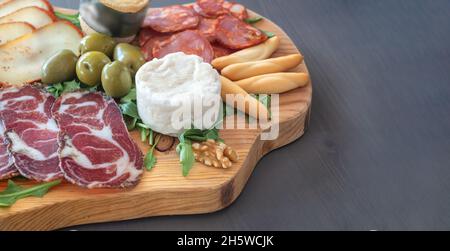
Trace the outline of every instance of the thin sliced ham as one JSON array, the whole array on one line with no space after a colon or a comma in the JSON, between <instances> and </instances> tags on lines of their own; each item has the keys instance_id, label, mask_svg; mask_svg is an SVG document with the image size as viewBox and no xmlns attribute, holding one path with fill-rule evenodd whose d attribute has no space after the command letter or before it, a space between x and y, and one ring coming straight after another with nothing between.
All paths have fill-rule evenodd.
<instances>
[{"instance_id":1,"label":"thin sliced ham","mask_svg":"<svg viewBox=\"0 0 450 251\"><path fill-rule=\"evenodd\" d=\"M9 149L17 169L25 177L37 181L49 181L61 178L62 173L59 167L58 146L57 136L59 131L56 122L51 115L51 108L55 100L53 96L37 88L30 86L20 88L11 88L3 89L0 93L0 118L3 122L6 130L6 135L11 145Z\"/></svg>"},{"instance_id":2,"label":"thin sliced ham","mask_svg":"<svg viewBox=\"0 0 450 251\"><path fill-rule=\"evenodd\" d=\"M100 93L80 92L75 92L62 95L53 106L52 113L58 124L60 131L59 138L61 167L67 181L88 188L125 188L135 186L141 178L143 171L143 155L136 143L131 139L118 106L113 99L107 98Z\"/></svg>"}]
</instances>

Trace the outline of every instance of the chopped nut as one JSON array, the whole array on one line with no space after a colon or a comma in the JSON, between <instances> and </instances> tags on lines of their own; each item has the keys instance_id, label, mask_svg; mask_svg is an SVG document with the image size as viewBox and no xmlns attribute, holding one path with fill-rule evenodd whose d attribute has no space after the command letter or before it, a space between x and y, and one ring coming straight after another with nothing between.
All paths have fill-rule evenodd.
<instances>
[{"instance_id":1,"label":"chopped nut","mask_svg":"<svg viewBox=\"0 0 450 251\"><path fill-rule=\"evenodd\" d=\"M199 143L194 143L192 146L194 153L195 158L198 162L202 163L207 166L211 167L227 169L227 168L231 168L233 163L238 161L239 159L238 155L232 148L221 142L217 142L213 140L209 140Z\"/></svg>"}]
</instances>

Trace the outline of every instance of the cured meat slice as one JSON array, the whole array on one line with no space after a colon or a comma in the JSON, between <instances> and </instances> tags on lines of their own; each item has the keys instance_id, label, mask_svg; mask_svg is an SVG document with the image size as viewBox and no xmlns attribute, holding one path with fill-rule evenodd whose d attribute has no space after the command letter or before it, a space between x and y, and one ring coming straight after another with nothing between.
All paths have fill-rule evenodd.
<instances>
[{"instance_id":1,"label":"cured meat slice","mask_svg":"<svg viewBox=\"0 0 450 251\"><path fill-rule=\"evenodd\" d=\"M227 14L227 10L224 7L225 0L197 0L193 5L193 9L199 14L202 16L210 18L215 18L222 15Z\"/></svg>"},{"instance_id":2,"label":"cured meat slice","mask_svg":"<svg viewBox=\"0 0 450 251\"><path fill-rule=\"evenodd\" d=\"M166 7L151 9L148 11L143 24L143 28L151 28L156 31L163 33L180 31L188 29L192 29L197 27L199 23L199 18L194 11L190 8L184 6L178 5L175 5Z\"/></svg>"},{"instance_id":3,"label":"cured meat slice","mask_svg":"<svg viewBox=\"0 0 450 251\"><path fill-rule=\"evenodd\" d=\"M220 43L229 48L238 50L254 46L259 44L267 40L267 36L263 32L259 30L239 19L233 16L229 15L225 15L218 18L219 21L216 34L216 38Z\"/></svg>"},{"instance_id":4,"label":"cured meat slice","mask_svg":"<svg viewBox=\"0 0 450 251\"><path fill-rule=\"evenodd\" d=\"M227 10L229 13L230 14L242 20L244 20L248 18L249 16L248 12L246 8L246 7L241 4L228 2L229 1L225 1L223 4L223 8Z\"/></svg>"},{"instance_id":5,"label":"cured meat slice","mask_svg":"<svg viewBox=\"0 0 450 251\"><path fill-rule=\"evenodd\" d=\"M164 41L170 38L173 35L170 33L160 33L148 28L142 30L139 36L139 43L143 45L141 45L141 49L143 53L146 60L149 61L153 59L153 47L154 49L156 43Z\"/></svg>"},{"instance_id":6,"label":"cured meat slice","mask_svg":"<svg viewBox=\"0 0 450 251\"><path fill-rule=\"evenodd\" d=\"M157 43L153 49L153 56L156 58L161 58L169 54L177 52L183 52L188 55L195 55L199 56L203 58L204 62L210 63L214 58L214 52L210 42L197 31L187 30L173 35L170 39Z\"/></svg>"},{"instance_id":7,"label":"cured meat slice","mask_svg":"<svg viewBox=\"0 0 450 251\"><path fill-rule=\"evenodd\" d=\"M51 115L51 108L55 100L52 96L34 87L28 86L21 88L10 88L2 90L0 94L0 116L4 123L7 137L10 143L10 151L14 159L15 166L24 177L37 181L51 181L62 177L62 173L59 166L57 134L58 136L58 128L55 121Z\"/></svg>"},{"instance_id":8,"label":"cured meat slice","mask_svg":"<svg viewBox=\"0 0 450 251\"><path fill-rule=\"evenodd\" d=\"M213 43L212 45L214 52L215 56L214 57L216 58L226 56L231 54L235 52L237 52L236 51L225 47L220 44L217 43Z\"/></svg>"},{"instance_id":9,"label":"cured meat slice","mask_svg":"<svg viewBox=\"0 0 450 251\"><path fill-rule=\"evenodd\" d=\"M199 25L197 29L200 33L201 34L211 42L212 42L216 39L215 35L218 22L218 20L217 19L213 19L201 17Z\"/></svg>"},{"instance_id":10,"label":"cured meat slice","mask_svg":"<svg viewBox=\"0 0 450 251\"><path fill-rule=\"evenodd\" d=\"M62 95L55 103L52 110L53 115L57 121L60 129L59 137L61 166L66 179L72 183L89 188L123 188L136 186L143 172L143 155L139 148L130 137L118 106L113 99L107 98L100 93L80 92L75 92Z\"/></svg>"},{"instance_id":11,"label":"cured meat slice","mask_svg":"<svg viewBox=\"0 0 450 251\"><path fill-rule=\"evenodd\" d=\"M9 151L8 149L9 145L9 143L6 138L5 131L5 129L2 122L0 120L0 180L7 179L15 176L19 173L18 172L14 165L12 156Z\"/></svg>"}]
</instances>

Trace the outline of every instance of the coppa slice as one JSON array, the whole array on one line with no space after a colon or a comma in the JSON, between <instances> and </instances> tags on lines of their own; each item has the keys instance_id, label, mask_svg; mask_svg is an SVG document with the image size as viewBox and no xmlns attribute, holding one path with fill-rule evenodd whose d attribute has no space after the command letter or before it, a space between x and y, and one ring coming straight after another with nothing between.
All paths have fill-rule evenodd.
<instances>
[{"instance_id":1,"label":"coppa slice","mask_svg":"<svg viewBox=\"0 0 450 251\"><path fill-rule=\"evenodd\" d=\"M27 7L0 18L0 24L14 22L26 22L30 24L36 28L40 28L47 25L52 23L52 22L56 21L56 17L51 13L43 9L36 7Z\"/></svg>"},{"instance_id":2,"label":"coppa slice","mask_svg":"<svg viewBox=\"0 0 450 251\"><path fill-rule=\"evenodd\" d=\"M148 11L143 24L143 28L151 28L156 31L164 33L171 32L175 32L184 30L189 29L196 28L199 23L199 18L192 9L184 6L178 5L175 5L166 7L151 9Z\"/></svg>"},{"instance_id":3,"label":"coppa slice","mask_svg":"<svg viewBox=\"0 0 450 251\"><path fill-rule=\"evenodd\" d=\"M169 54L177 52L183 52L188 55L195 55L199 56L203 58L204 62L210 63L214 58L214 51L209 41L198 32L197 31L187 30L173 35L170 39L157 43L153 49L153 56L156 58L161 58Z\"/></svg>"},{"instance_id":4,"label":"coppa slice","mask_svg":"<svg viewBox=\"0 0 450 251\"><path fill-rule=\"evenodd\" d=\"M11 145L10 151L14 159L15 165L21 174L30 179L38 181L51 181L62 177L62 173L59 167L59 160L57 152L58 148L57 138L58 132L58 128L55 121L51 116L51 108L55 100L52 96L34 87L29 86L21 88L11 88L3 89L0 94L0 118L3 120L7 137Z\"/></svg>"},{"instance_id":5,"label":"coppa slice","mask_svg":"<svg viewBox=\"0 0 450 251\"><path fill-rule=\"evenodd\" d=\"M10 23L0 24L0 45L4 44L8 42L16 39L27 34L32 33L35 29L33 26L28 23L24 22L14 22Z\"/></svg>"},{"instance_id":6,"label":"coppa slice","mask_svg":"<svg viewBox=\"0 0 450 251\"><path fill-rule=\"evenodd\" d=\"M41 79L41 67L46 60L57 52L64 49L68 49L78 53L78 47L82 37L82 33L74 26L70 23L65 21L58 21L36 31L19 39L10 42L0 46L0 86L7 85L21 86L28 83L32 83Z\"/></svg>"},{"instance_id":7,"label":"coppa slice","mask_svg":"<svg viewBox=\"0 0 450 251\"><path fill-rule=\"evenodd\" d=\"M118 106L113 99L105 98L101 93L75 92L62 95L53 106L52 112L60 129L59 137L61 166L67 180L81 186L91 188L123 188L135 186L138 182L143 172L143 156L139 148L130 137Z\"/></svg>"},{"instance_id":8,"label":"coppa slice","mask_svg":"<svg viewBox=\"0 0 450 251\"><path fill-rule=\"evenodd\" d=\"M267 40L267 36L263 32L259 30L239 19L230 15L220 16L217 29L216 36L218 42L231 49L243 49L257 45Z\"/></svg>"},{"instance_id":9,"label":"coppa slice","mask_svg":"<svg viewBox=\"0 0 450 251\"><path fill-rule=\"evenodd\" d=\"M28 7L38 7L47 11L51 13L53 13L53 9L51 4L46 0L14 0L10 1L6 1L4 2L0 1L0 17L5 16L14 12L21 9Z\"/></svg>"},{"instance_id":10,"label":"coppa slice","mask_svg":"<svg viewBox=\"0 0 450 251\"><path fill-rule=\"evenodd\" d=\"M5 131L5 129L2 122L0 120L0 180L7 179L15 176L19 173L14 165L14 164L12 156L9 151L8 149L9 145L9 143L6 138Z\"/></svg>"}]
</instances>

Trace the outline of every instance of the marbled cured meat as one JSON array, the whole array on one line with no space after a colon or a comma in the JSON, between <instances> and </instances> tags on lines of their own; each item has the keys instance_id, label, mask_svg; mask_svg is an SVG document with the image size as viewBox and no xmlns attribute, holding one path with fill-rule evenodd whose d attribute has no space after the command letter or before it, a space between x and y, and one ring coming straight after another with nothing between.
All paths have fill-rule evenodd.
<instances>
[{"instance_id":1,"label":"marbled cured meat","mask_svg":"<svg viewBox=\"0 0 450 251\"><path fill-rule=\"evenodd\" d=\"M199 18L194 11L190 8L184 6L178 5L174 5L166 7L151 9L148 11L143 24L143 28L151 28L156 31L163 33L172 32L182 31L188 29L193 29L197 27L199 23Z\"/></svg>"},{"instance_id":2,"label":"marbled cured meat","mask_svg":"<svg viewBox=\"0 0 450 251\"><path fill-rule=\"evenodd\" d=\"M223 45L231 49L242 49L254 46L259 44L267 40L267 36L263 32L252 26L233 16L229 15L225 15L218 18L219 22L218 23L216 34L217 41Z\"/></svg>"},{"instance_id":3,"label":"marbled cured meat","mask_svg":"<svg viewBox=\"0 0 450 251\"><path fill-rule=\"evenodd\" d=\"M18 173L18 171L14 165L13 158L9 151L8 146L9 148L9 143L7 139L6 138L5 132L6 132L2 122L0 120L0 180L7 179L16 176Z\"/></svg>"},{"instance_id":4,"label":"marbled cured meat","mask_svg":"<svg viewBox=\"0 0 450 251\"><path fill-rule=\"evenodd\" d=\"M67 180L81 186L91 188L123 188L136 186L143 172L143 156L139 148L130 137L118 106L113 99L107 98L100 93L80 92L75 92L62 95L54 104L52 111L60 130L59 136L61 167Z\"/></svg>"},{"instance_id":5,"label":"marbled cured meat","mask_svg":"<svg viewBox=\"0 0 450 251\"><path fill-rule=\"evenodd\" d=\"M161 58L169 54L177 52L183 52L188 55L195 55L199 56L203 58L204 62L210 63L214 58L214 51L209 41L198 32L197 31L187 30L173 35L170 39L157 43L153 49L153 56L156 58Z\"/></svg>"},{"instance_id":6,"label":"marbled cured meat","mask_svg":"<svg viewBox=\"0 0 450 251\"><path fill-rule=\"evenodd\" d=\"M62 173L59 167L58 148L57 136L58 134L58 128L55 121L51 115L51 108L55 100L52 96L35 87L28 86L21 88L13 88L3 89L0 94L0 116L5 126L7 138L11 144L9 148L14 160L15 165L22 176L37 181L48 181L58 179L62 177Z\"/></svg>"}]
</instances>

